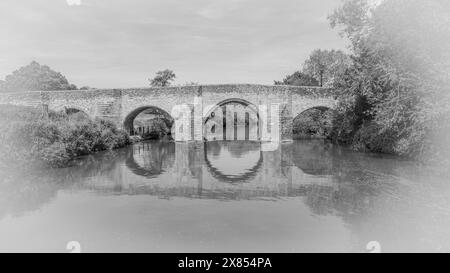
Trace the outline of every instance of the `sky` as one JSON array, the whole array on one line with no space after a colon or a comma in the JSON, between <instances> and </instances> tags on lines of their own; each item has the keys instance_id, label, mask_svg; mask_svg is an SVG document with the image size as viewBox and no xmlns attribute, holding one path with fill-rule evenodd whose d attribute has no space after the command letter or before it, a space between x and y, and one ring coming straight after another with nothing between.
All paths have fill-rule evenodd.
<instances>
[{"instance_id":1,"label":"sky","mask_svg":"<svg viewBox=\"0 0 450 273\"><path fill-rule=\"evenodd\" d=\"M108 88L145 87L158 70L171 69L177 76L175 84L194 82L202 84L247 83L270 84L299 69L313 49L346 49L347 43L329 24L326 17L341 4L341 0L0 0L0 79L34 60L47 65L66 76L70 83L98 88Z\"/></svg>"}]
</instances>

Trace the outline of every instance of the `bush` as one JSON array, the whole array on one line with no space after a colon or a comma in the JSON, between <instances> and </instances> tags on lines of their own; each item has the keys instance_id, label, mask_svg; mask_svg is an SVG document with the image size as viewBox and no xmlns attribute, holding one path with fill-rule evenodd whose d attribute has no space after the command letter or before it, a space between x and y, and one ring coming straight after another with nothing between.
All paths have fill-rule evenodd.
<instances>
[{"instance_id":1,"label":"bush","mask_svg":"<svg viewBox=\"0 0 450 273\"><path fill-rule=\"evenodd\" d=\"M36 109L26 107L8 106L1 107L0 112L0 124L2 128L0 135L0 148L3 154L1 158L4 162L8 163L28 161L39 161L54 166L65 166L75 157L84 155L103 150L109 150L122 147L131 143L127 133L119 129L111 122L99 119L92 120L84 114L80 113L69 115L58 112L50 112L46 118Z\"/></svg>"},{"instance_id":2,"label":"bush","mask_svg":"<svg viewBox=\"0 0 450 273\"><path fill-rule=\"evenodd\" d=\"M339 112L334 115L332 123L332 128L329 137L332 141L337 144L348 145L352 143L355 132L355 128L352 117L351 113L347 112Z\"/></svg>"},{"instance_id":3,"label":"bush","mask_svg":"<svg viewBox=\"0 0 450 273\"><path fill-rule=\"evenodd\" d=\"M395 149L396 137L394 133L389 131L383 131L381 127L374 122L367 123L369 124L364 124L355 134L352 141L352 149L360 151L368 151L382 153L395 153Z\"/></svg>"},{"instance_id":4,"label":"bush","mask_svg":"<svg viewBox=\"0 0 450 273\"><path fill-rule=\"evenodd\" d=\"M329 137L333 142L338 144L345 145L350 145L354 142L355 135L362 126L366 123L370 122L373 118L370 113L371 107L364 96L356 95L349 98L342 98L333 116L332 121L332 128Z\"/></svg>"}]
</instances>

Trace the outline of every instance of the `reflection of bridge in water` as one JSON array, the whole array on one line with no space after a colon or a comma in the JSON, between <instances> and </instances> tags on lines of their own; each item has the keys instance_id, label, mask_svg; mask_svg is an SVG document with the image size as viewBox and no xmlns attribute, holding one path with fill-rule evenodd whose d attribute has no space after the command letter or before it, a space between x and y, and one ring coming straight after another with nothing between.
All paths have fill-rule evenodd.
<instances>
[{"instance_id":1,"label":"reflection of bridge in water","mask_svg":"<svg viewBox=\"0 0 450 273\"><path fill-rule=\"evenodd\" d=\"M308 141L307 143L297 142L289 144L283 144L273 151L268 151L259 143L222 142L201 144L189 143L174 143L150 142L142 143L123 149L84 157L71 168L54 169L30 174L21 172L14 176L2 176L12 183L0 183L0 193L9 193L0 195L0 220L8 215L21 215L25 212L39 209L63 196L78 197L92 194L105 196L109 200L123 200L132 204L157 201L146 198L162 199L181 198L202 199L203 205L214 206L211 200L230 201L243 201L247 200L269 202L277 201L284 208L287 198L301 209L303 203L310 209L307 213L315 216L334 215L344 220L365 243L372 238L373 227L382 227L371 219L377 220L380 214L393 219L384 221L395 224L397 219L405 216L403 207L409 205L397 197L411 192L408 183L398 183L402 174L413 173L410 165L404 162L357 153L353 153L341 148ZM292 217L298 217L296 207L289 206ZM423 198L424 191L417 191L418 196L414 200L428 200ZM100 204L108 200L94 198ZM121 195L126 198L122 199L112 197ZM385 229L381 228L380 234L385 234ZM236 181L236 177L242 178L241 182ZM126 195L135 196L128 199ZM368 220L367 228L363 227ZM250 163L245 166L242 162ZM119 205L126 204L119 201Z\"/></svg>"},{"instance_id":2,"label":"reflection of bridge in water","mask_svg":"<svg viewBox=\"0 0 450 273\"><path fill-rule=\"evenodd\" d=\"M291 144L282 144L274 151L262 151L260 142L217 142L195 143L155 142L145 142L133 146L122 156L120 161L126 161L118 168L114 168L116 173L109 175L107 180L100 179L84 181L83 186L105 194L111 193L118 194L136 195L141 194L159 196L165 198L180 196L192 198L233 199L250 199L273 198L296 196L304 196L313 191L334 191L336 184L332 182L330 162L323 157L328 157L331 150L327 151L322 143L316 147L309 145L304 147ZM302 151L306 160L292 155ZM315 153L311 159L311 152Z\"/></svg>"}]
</instances>

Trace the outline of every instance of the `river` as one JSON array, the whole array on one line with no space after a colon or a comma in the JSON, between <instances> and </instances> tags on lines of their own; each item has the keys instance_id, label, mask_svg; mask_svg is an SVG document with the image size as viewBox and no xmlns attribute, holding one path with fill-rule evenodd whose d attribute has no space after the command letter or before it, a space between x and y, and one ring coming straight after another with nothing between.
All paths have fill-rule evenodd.
<instances>
[{"instance_id":1,"label":"river","mask_svg":"<svg viewBox=\"0 0 450 273\"><path fill-rule=\"evenodd\" d=\"M145 142L114 151L99 153L76 160L71 167L59 169L32 170L23 165L15 171L3 171L0 183L0 252L13 251L68 252L66 246L69 241L78 241L83 252L338 252L367 252L366 245L375 240L383 252L400 251L450 251L450 186L445 176L440 176L414 162L387 155L357 153L322 141L311 140L280 144L243 141L197 143Z\"/></svg>"}]
</instances>

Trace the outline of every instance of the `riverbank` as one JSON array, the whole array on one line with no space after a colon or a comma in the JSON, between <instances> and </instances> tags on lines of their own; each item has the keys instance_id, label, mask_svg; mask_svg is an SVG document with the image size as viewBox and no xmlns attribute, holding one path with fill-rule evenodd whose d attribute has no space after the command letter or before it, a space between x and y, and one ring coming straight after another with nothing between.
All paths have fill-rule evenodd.
<instances>
[{"instance_id":1,"label":"riverbank","mask_svg":"<svg viewBox=\"0 0 450 273\"><path fill-rule=\"evenodd\" d=\"M46 116L38 109L30 107L14 106L5 106L0 107L0 125L2 129L0 132L0 141L1 159L2 163L6 165L10 164L25 163L49 165L53 167L64 167L70 164L72 160L80 156L87 155L99 151L117 149L132 143L126 132L116 127L113 123L99 119L92 120L85 114L80 112L72 114L68 114L63 112L50 112Z\"/></svg>"}]
</instances>

